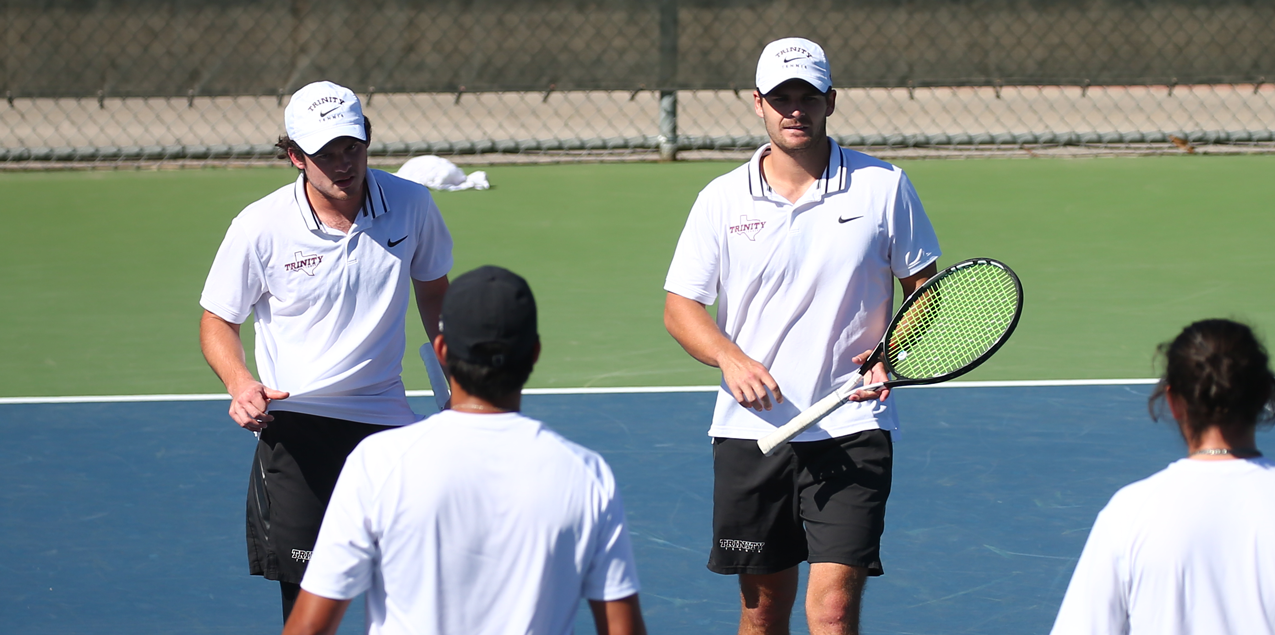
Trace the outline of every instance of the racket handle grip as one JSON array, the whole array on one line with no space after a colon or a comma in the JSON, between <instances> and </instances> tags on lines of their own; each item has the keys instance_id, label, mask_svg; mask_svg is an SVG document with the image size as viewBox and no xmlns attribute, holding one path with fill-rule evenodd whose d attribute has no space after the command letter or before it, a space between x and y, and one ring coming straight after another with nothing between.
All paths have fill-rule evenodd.
<instances>
[{"instance_id":1,"label":"racket handle grip","mask_svg":"<svg viewBox=\"0 0 1275 635\"><path fill-rule=\"evenodd\" d=\"M757 441L759 449L767 456L771 455L777 447L789 441L815 424L827 415L844 404L862 379L862 375L852 383L846 385L812 405L785 424Z\"/></svg>"},{"instance_id":2,"label":"racket handle grip","mask_svg":"<svg viewBox=\"0 0 1275 635\"><path fill-rule=\"evenodd\" d=\"M436 404L440 412L444 409L450 398L450 392L449 383L431 344L427 342L419 348L419 353L427 372Z\"/></svg>"},{"instance_id":3,"label":"racket handle grip","mask_svg":"<svg viewBox=\"0 0 1275 635\"><path fill-rule=\"evenodd\" d=\"M878 383L868 384L858 388L851 392L867 392L876 391L881 389L885 387L888 382L876 382Z\"/></svg>"}]
</instances>

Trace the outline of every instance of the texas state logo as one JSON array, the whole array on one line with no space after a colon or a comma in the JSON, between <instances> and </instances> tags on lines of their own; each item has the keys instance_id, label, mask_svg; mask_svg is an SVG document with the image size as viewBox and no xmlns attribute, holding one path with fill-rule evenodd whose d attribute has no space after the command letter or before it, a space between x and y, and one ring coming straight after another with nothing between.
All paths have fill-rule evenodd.
<instances>
[{"instance_id":1,"label":"texas state logo","mask_svg":"<svg viewBox=\"0 0 1275 635\"><path fill-rule=\"evenodd\" d=\"M298 250L294 255L294 261L283 265L287 272L295 272L299 271L309 276L313 276L316 268L322 260L322 256L314 254L304 255Z\"/></svg>"},{"instance_id":2,"label":"texas state logo","mask_svg":"<svg viewBox=\"0 0 1275 635\"><path fill-rule=\"evenodd\" d=\"M765 227L765 221L751 219L744 215L740 215L740 224L730 226L728 230L728 234L733 235L743 235L751 241L755 241L756 236L761 229Z\"/></svg>"}]
</instances>

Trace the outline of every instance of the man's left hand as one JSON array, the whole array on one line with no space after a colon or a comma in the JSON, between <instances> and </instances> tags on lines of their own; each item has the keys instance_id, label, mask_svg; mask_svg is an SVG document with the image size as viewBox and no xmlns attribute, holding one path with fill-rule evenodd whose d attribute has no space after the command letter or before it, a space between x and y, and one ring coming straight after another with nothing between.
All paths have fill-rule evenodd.
<instances>
[{"instance_id":1,"label":"man's left hand","mask_svg":"<svg viewBox=\"0 0 1275 635\"><path fill-rule=\"evenodd\" d=\"M849 400L854 402L869 401L874 399L885 400L890 392L889 388L872 391L856 391L850 396ZM885 370L883 363L877 362L870 370L863 382L864 385L888 382L888 375ZM863 364L874 351L869 350L851 359L855 364Z\"/></svg>"}]
</instances>

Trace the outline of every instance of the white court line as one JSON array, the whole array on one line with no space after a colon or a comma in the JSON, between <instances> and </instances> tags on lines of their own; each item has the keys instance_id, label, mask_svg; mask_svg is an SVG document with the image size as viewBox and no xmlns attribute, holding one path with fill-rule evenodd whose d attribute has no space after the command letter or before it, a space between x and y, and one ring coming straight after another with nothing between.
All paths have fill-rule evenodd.
<instances>
[{"instance_id":1,"label":"white court line","mask_svg":"<svg viewBox=\"0 0 1275 635\"><path fill-rule=\"evenodd\" d=\"M155 402L202 401L230 400L227 394L158 394L156 395L131 395L95 396L37 397L24 397L0 398L0 405L19 404L69 404L82 403Z\"/></svg>"},{"instance_id":2,"label":"white court line","mask_svg":"<svg viewBox=\"0 0 1275 635\"><path fill-rule=\"evenodd\" d=\"M227 394L174 394L140 395L43 397L16 397L0 398L0 405L23 404L56 404L146 402L214 401L230 399ZM1158 379L1148 378L1128 379L1064 380L980 381L950 382L936 385L907 387L907 389L922 388L1038 387L1067 386L1145 385L1157 383ZM718 391L718 386L673 386L669 387L569 388L535 388L523 390L525 395L618 394L713 392ZM434 392L427 390L406 391L407 397L432 397Z\"/></svg>"},{"instance_id":3,"label":"white court line","mask_svg":"<svg viewBox=\"0 0 1275 635\"><path fill-rule=\"evenodd\" d=\"M1156 384L1159 380L1155 378L1134 378L1132 379L1058 380L991 381L978 381L950 382L932 385L903 387L904 389L913 388L967 388L990 387L1039 387L1062 386L1095 386L1118 385L1145 385Z\"/></svg>"},{"instance_id":4,"label":"white court line","mask_svg":"<svg viewBox=\"0 0 1275 635\"><path fill-rule=\"evenodd\" d=\"M547 395L570 394L623 394L646 393L672 393L695 392L717 392L718 386L709 386L656 387L628 387L606 388L553 388L525 389L523 394L543 394Z\"/></svg>"}]
</instances>

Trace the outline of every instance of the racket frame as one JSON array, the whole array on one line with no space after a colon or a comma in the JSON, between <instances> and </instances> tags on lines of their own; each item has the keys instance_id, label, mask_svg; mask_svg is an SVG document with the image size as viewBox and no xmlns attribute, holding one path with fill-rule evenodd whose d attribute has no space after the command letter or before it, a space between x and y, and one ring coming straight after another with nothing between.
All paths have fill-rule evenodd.
<instances>
[{"instance_id":1,"label":"racket frame","mask_svg":"<svg viewBox=\"0 0 1275 635\"><path fill-rule=\"evenodd\" d=\"M905 299L887 327L881 341L859 369L855 378L839 387L830 394L804 410L788 422L757 441L760 450L768 457L777 448L816 424L829 414L848 402L855 392L888 389L899 387L940 383L963 375L977 367L997 352L1015 330L1021 316L1023 301L1023 291L1020 279L1007 265L990 258L971 258L952 265L929 279ZM937 285L939 281L960 270L976 265L992 265L1006 272L1014 284L1018 298L1014 314L1008 326L996 341L976 359L950 373L928 378L910 378L896 379L859 386L879 361L884 364L888 376L896 374L885 351L897 325L927 290Z\"/></svg>"},{"instance_id":2,"label":"racket frame","mask_svg":"<svg viewBox=\"0 0 1275 635\"><path fill-rule=\"evenodd\" d=\"M936 285L939 280L971 266L980 265L992 265L1006 272L1014 284L1018 299L1013 316L1008 326L996 341L981 355L969 363L949 373L929 378L911 378L890 380L881 385L886 388L941 383L966 374L983 363L1000 349L1014 331L1020 319L1023 305L1023 291L1021 282L1018 277L1009 267L998 261L990 258L971 258L952 265L941 272L916 289L902 304L887 328L875 354L881 357L889 375L898 376L888 356L884 354L897 325L906 316L907 312L921 297L924 292ZM872 365L865 364L860 370L861 374Z\"/></svg>"}]
</instances>

